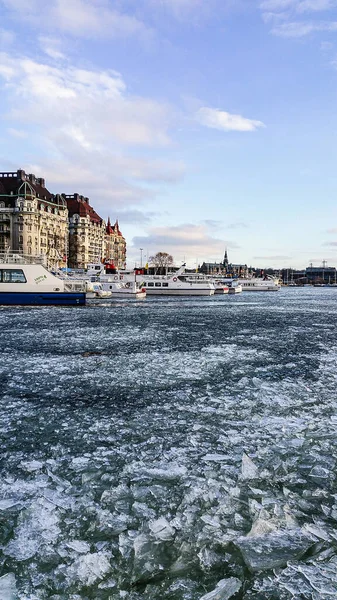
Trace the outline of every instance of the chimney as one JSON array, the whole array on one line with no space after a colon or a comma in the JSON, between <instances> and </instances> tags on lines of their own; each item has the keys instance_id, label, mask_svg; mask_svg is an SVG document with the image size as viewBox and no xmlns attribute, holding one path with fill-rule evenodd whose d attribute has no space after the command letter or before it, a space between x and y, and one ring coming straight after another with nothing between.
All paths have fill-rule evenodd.
<instances>
[{"instance_id":1,"label":"chimney","mask_svg":"<svg viewBox=\"0 0 337 600\"><path fill-rule=\"evenodd\" d=\"M19 169L18 171L17 169L17 178L20 180L25 181L26 179L26 175L24 170L23 169Z\"/></svg>"},{"instance_id":2,"label":"chimney","mask_svg":"<svg viewBox=\"0 0 337 600\"><path fill-rule=\"evenodd\" d=\"M29 181L34 184L36 183L36 179L34 174L29 174Z\"/></svg>"}]
</instances>

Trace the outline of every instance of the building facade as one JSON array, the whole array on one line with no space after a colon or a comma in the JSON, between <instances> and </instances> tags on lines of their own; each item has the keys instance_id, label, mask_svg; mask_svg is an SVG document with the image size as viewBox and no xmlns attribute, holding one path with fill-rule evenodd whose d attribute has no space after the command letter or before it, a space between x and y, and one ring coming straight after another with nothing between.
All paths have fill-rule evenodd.
<instances>
[{"instance_id":1,"label":"building facade","mask_svg":"<svg viewBox=\"0 0 337 600\"><path fill-rule=\"evenodd\" d=\"M68 208L69 218L69 249L68 264L69 268L86 269L89 263L99 262L103 260L105 255L105 246L106 226L105 222L94 210L90 204L88 198L77 193L70 195L62 194Z\"/></svg>"},{"instance_id":2,"label":"building facade","mask_svg":"<svg viewBox=\"0 0 337 600\"><path fill-rule=\"evenodd\" d=\"M110 218L109 216L108 221L106 228L105 241L105 249L104 254L105 262L112 263L116 269L125 269L126 265L126 241L121 232L119 228L118 220L116 220L115 224L111 226Z\"/></svg>"},{"instance_id":3,"label":"building facade","mask_svg":"<svg viewBox=\"0 0 337 600\"><path fill-rule=\"evenodd\" d=\"M53 268L66 266L66 259L68 252L68 211L66 201L59 195L53 195L46 189L44 178L38 178L33 174L27 174L21 169L16 172L0 172L0 253L11 251L34 257L45 256L47 268Z\"/></svg>"},{"instance_id":4,"label":"building facade","mask_svg":"<svg viewBox=\"0 0 337 600\"><path fill-rule=\"evenodd\" d=\"M245 264L239 264L229 263L227 250L226 248L223 261L218 263L214 263L204 262L201 266L197 267L200 272L211 275L221 274L230 277L239 277L244 278L248 276L249 272L248 266Z\"/></svg>"}]
</instances>

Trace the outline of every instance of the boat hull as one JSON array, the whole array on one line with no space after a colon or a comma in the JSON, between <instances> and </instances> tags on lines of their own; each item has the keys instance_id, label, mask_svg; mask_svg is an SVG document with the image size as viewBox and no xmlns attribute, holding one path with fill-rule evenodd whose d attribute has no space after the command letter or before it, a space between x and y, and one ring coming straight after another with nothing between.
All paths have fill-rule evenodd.
<instances>
[{"instance_id":1,"label":"boat hull","mask_svg":"<svg viewBox=\"0 0 337 600\"><path fill-rule=\"evenodd\" d=\"M203 289L195 289L185 288L187 289L180 288L182 289L176 288L177 289L172 288L156 289L146 288L146 292L148 296L152 295L171 296L209 296L214 295L214 289L207 288Z\"/></svg>"},{"instance_id":2,"label":"boat hull","mask_svg":"<svg viewBox=\"0 0 337 600\"><path fill-rule=\"evenodd\" d=\"M262 292L260 291L267 292L271 292L278 291L280 290L280 286L257 286L259 285L248 287L250 286L244 286L243 284L242 289L242 291L245 292Z\"/></svg>"},{"instance_id":3,"label":"boat hull","mask_svg":"<svg viewBox=\"0 0 337 600\"><path fill-rule=\"evenodd\" d=\"M0 306L46 306L50 305L69 306L80 306L85 305L86 301L85 293L50 292L4 292L0 291Z\"/></svg>"}]
</instances>

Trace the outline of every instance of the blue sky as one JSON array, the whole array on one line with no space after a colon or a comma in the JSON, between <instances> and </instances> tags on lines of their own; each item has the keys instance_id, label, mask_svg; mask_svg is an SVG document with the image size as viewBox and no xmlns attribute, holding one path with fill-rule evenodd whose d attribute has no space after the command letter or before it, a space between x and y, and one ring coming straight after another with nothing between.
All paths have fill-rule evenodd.
<instances>
[{"instance_id":1,"label":"blue sky","mask_svg":"<svg viewBox=\"0 0 337 600\"><path fill-rule=\"evenodd\" d=\"M160 251L171 252L178 264L185 259L191 267L203 260L221 260L226 246L231 261L263 267L299 267L327 260L329 265L337 265L336 151L337 141L337 0L48 0L0 0L0 169L4 171L22 168L45 178L50 191L85 194L102 217L118 218L127 241L129 267L140 261L140 247L144 256Z\"/></svg>"}]
</instances>

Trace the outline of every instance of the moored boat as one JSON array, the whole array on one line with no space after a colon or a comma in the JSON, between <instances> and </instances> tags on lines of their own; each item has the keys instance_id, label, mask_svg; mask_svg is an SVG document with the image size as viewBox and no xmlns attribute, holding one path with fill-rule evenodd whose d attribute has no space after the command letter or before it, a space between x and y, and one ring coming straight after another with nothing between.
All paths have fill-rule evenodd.
<instances>
[{"instance_id":1,"label":"moored boat","mask_svg":"<svg viewBox=\"0 0 337 600\"><path fill-rule=\"evenodd\" d=\"M247 279L241 278L237 280L242 287L242 291L280 291L281 287L277 279L269 276L262 278L245 278Z\"/></svg>"},{"instance_id":2,"label":"moored boat","mask_svg":"<svg viewBox=\"0 0 337 600\"><path fill-rule=\"evenodd\" d=\"M118 281L109 280L101 279L101 283L103 290L109 292L112 299L134 299L138 300L146 297L146 289L140 285L135 281L131 282L129 281L125 283Z\"/></svg>"},{"instance_id":3,"label":"moored boat","mask_svg":"<svg viewBox=\"0 0 337 600\"><path fill-rule=\"evenodd\" d=\"M34 258L34 262L22 255L11 255L8 254L0 256L0 305L51 305L74 306L84 305L86 301L85 291L84 287L75 289L66 286L64 281L60 279L46 269L41 262Z\"/></svg>"},{"instance_id":4,"label":"moored boat","mask_svg":"<svg viewBox=\"0 0 337 600\"><path fill-rule=\"evenodd\" d=\"M237 294L242 292L243 290L241 284L236 280L230 284L228 292L230 295L233 294Z\"/></svg>"},{"instance_id":5,"label":"moored boat","mask_svg":"<svg viewBox=\"0 0 337 600\"><path fill-rule=\"evenodd\" d=\"M210 281L201 275L197 276L193 274L185 273L185 265L182 265L176 272L168 275L153 275L143 276L143 285L148 295L175 295L179 296L183 295L188 296L209 296L214 295L215 291L214 283Z\"/></svg>"}]
</instances>

